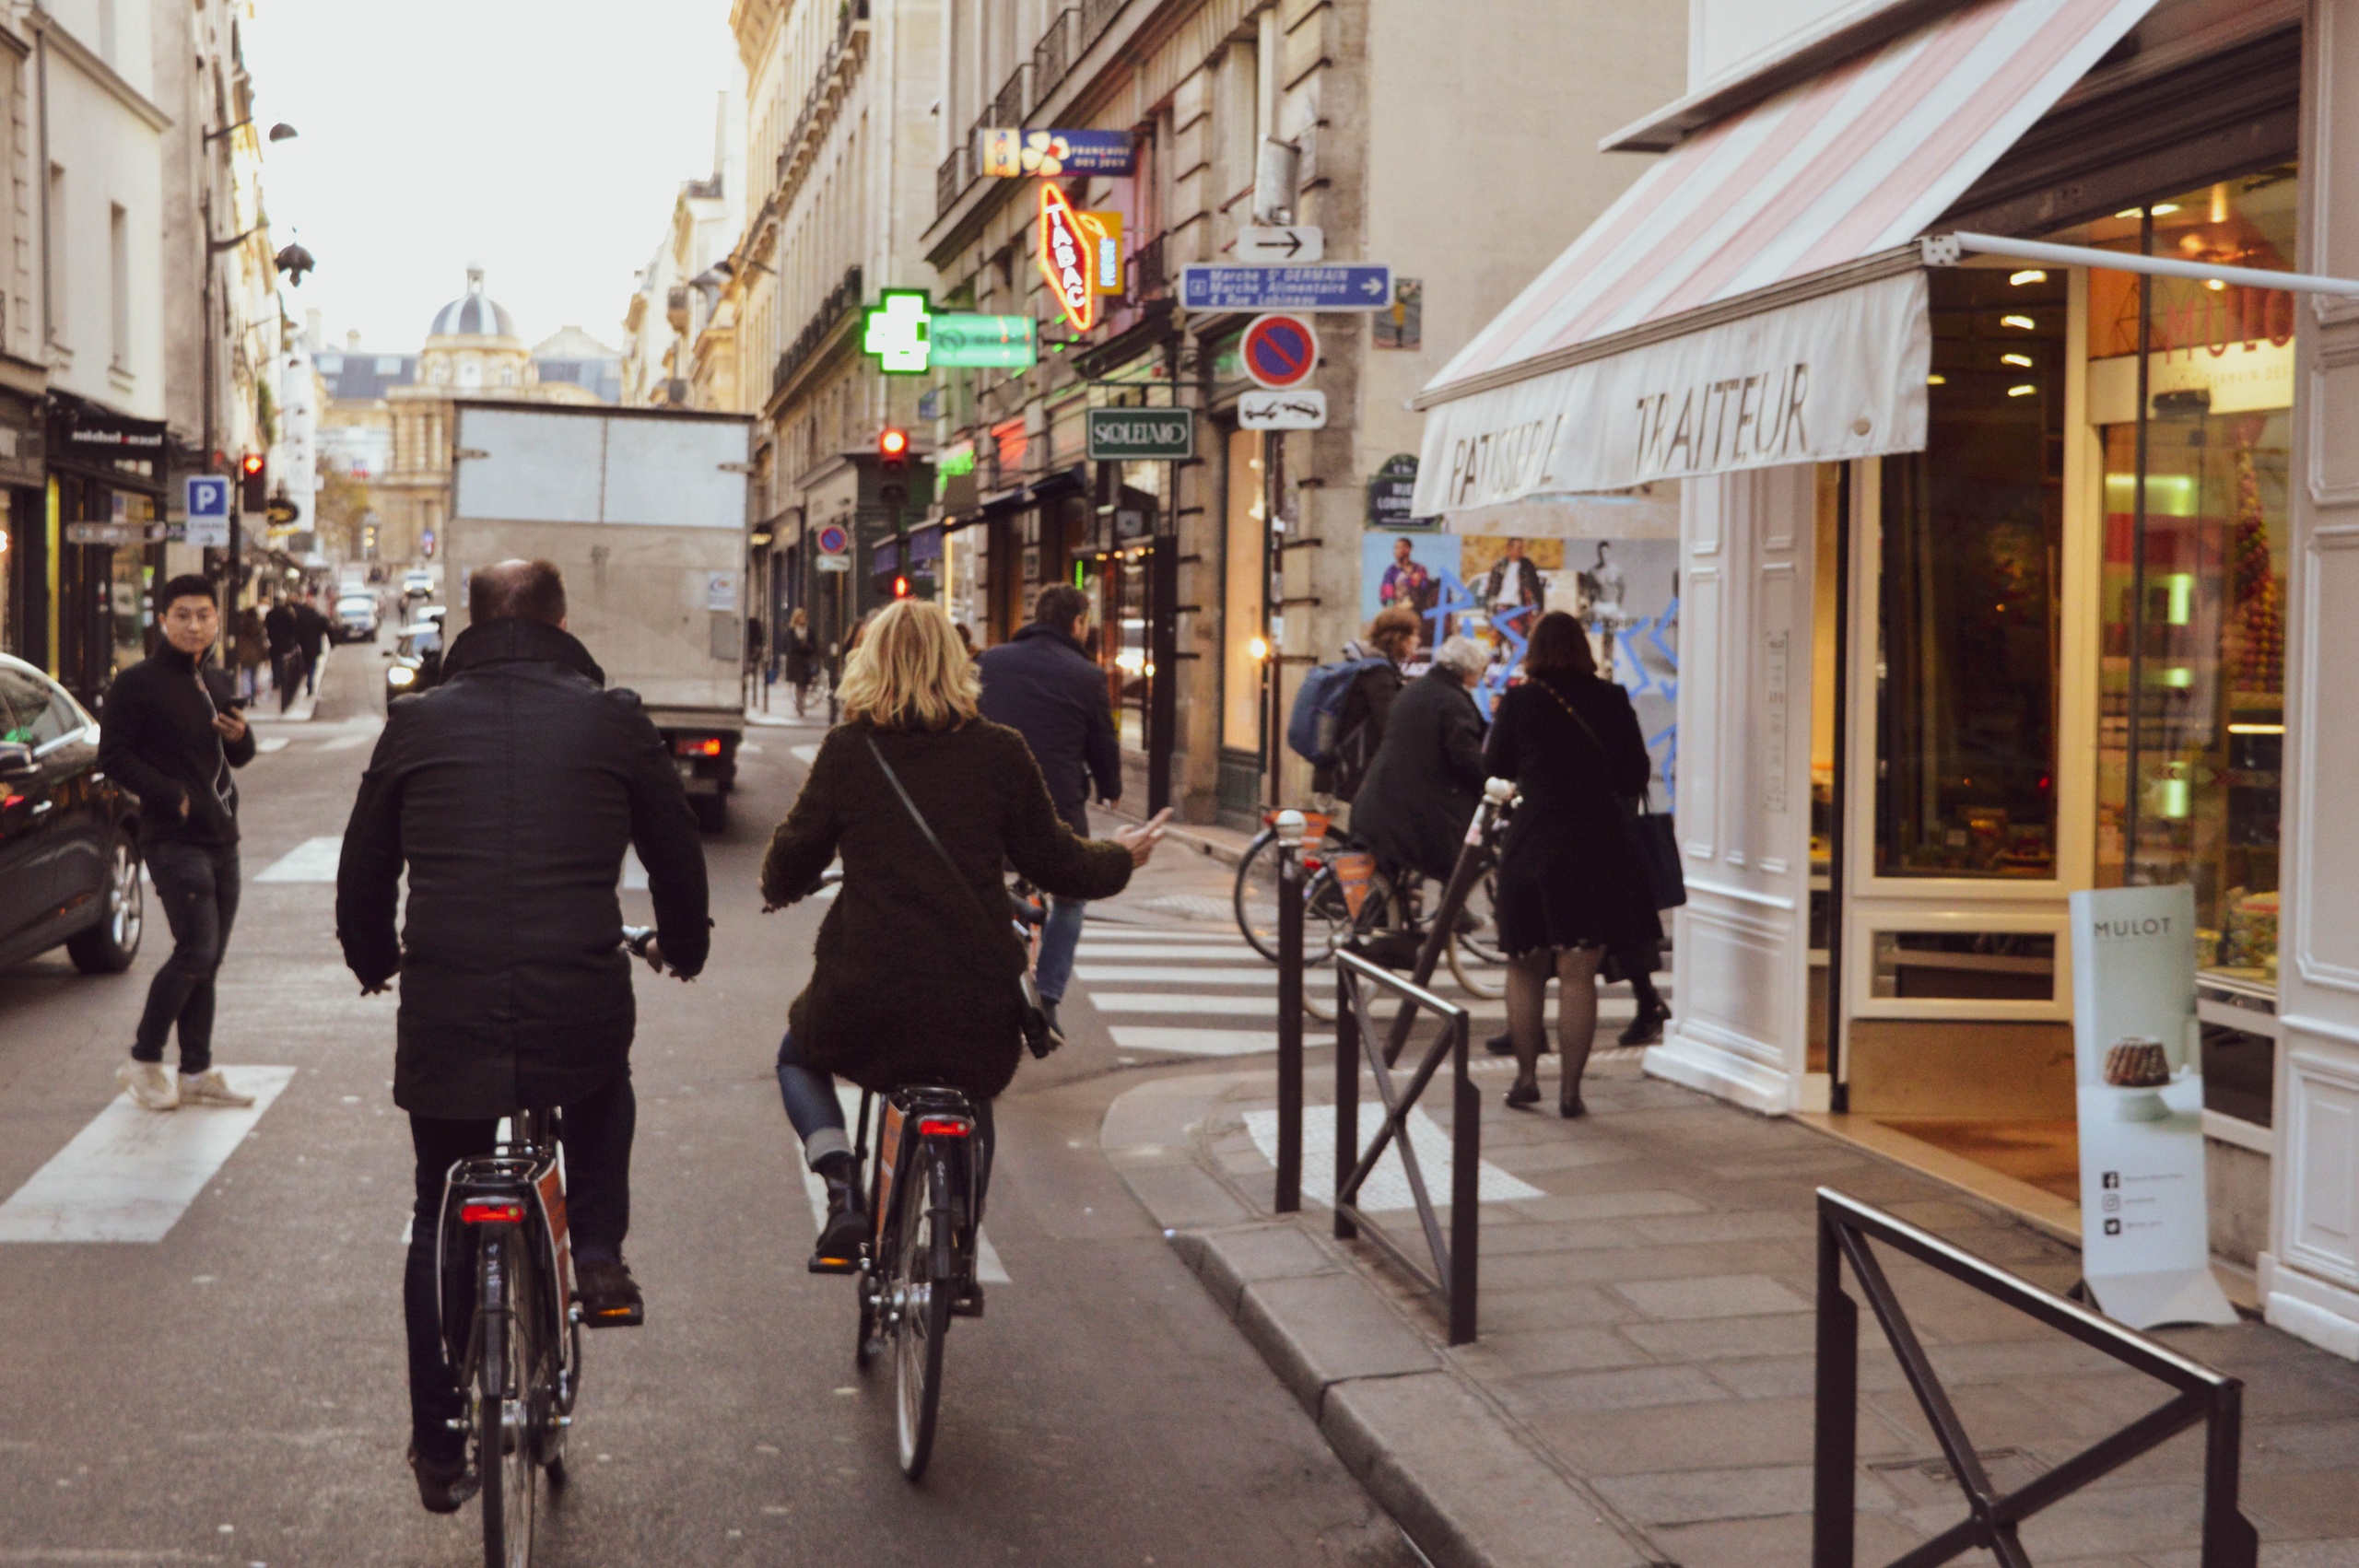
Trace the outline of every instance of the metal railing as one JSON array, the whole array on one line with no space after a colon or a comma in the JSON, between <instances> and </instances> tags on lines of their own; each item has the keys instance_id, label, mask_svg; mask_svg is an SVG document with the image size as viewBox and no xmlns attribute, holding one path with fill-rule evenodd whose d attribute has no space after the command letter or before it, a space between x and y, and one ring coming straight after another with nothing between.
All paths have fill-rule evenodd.
<instances>
[{"instance_id":1,"label":"metal railing","mask_svg":"<svg viewBox=\"0 0 2359 1568\"><path fill-rule=\"evenodd\" d=\"M863 302L863 269L856 263L850 267L775 363L769 394L775 397L846 315L858 310Z\"/></svg>"},{"instance_id":2,"label":"metal railing","mask_svg":"<svg viewBox=\"0 0 2359 1568\"><path fill-rule=\"evenodd\" d=\"M2255 1568L2257 1533L2238 1509L2242 1383L1845 1194L1819 1188L1815 1483L1812 1568L1855 1568L1859 1308L1842 1288L1847 1258L1966 1498L1969 1517L1893 1562L1889 1568L1932 1568L1976 1548L1987 1549L2003 1568L2032 1568L2018 1529L2031 1516L2195 1424L2206 1428L2201 1568ZM2013 1492L1998 1492L1869 1243L1871 1237L2177 1390L2177 1397Z\"/></svg>"},{"instance_id":3,"label":"metal railing","mask_svg":"<svg viewBox=\"0 0 2359 1568\"><path fill-rule=\"evenodd\" d=\"M1031 106L1037 110L1061 84L1076 53L1074 34L1079 14L1071 7L1059 11L1050 21L1031 53Z\"/></svg>"},{"instance_id":4,"label":"metal railing","mask_svg":"<svg viewBox=\"0 0 2359 1568\"><path fill-rule=\"evenodd\" d=\"M970 181L967 172L970 148L960 145L938 166L936 181L937 216L948 211L964 193Z\"/></svg>"},{"instance_id":5,"label":"metal railing","mask_svg":"<svg viewBox=\"0 0 2359 1568\"><path fill-rule=\"evenodd\" d=\"M1122 6L1126 0L1085 0L1081 9L1080 24L1083 49L1095 41Z\"/></svg>"},{"instance_id":6,"label":"metal railing","mask_svg":"<svg viewBox=\"0 0 2359 1568\"><path fill-rule=\"evenodd\" d=\"M1169 281L1166 262L1168 235L1157 235L1155 239L1135 248L1131 258L1130 299L1134 303L1163 297L1168 292Z\"/></svg>"},{"instance_id":7,"label":"metal railing","mask_svg":"<svg viewBox=\"0 0 2359 1568\"><path fill-rule=\"evenodd\" d=\"M1480 1105L1470 1073L1468 1012L1345 950L1336 953L1337 993L1334 1235L1348 1241L1364 1231L1368 1240L1445 1304L1449 1345L1466 1344L1476 1339L1479 1233ZM1409 1129L1409 1117L1445 1060L1452 1065L1450 1227L1445 1238ZM1397 1151L1432 1264L1431 1272L1359 1206L1362 1188L1388 1147ZM1367 1012L1370 990L1390 994L1402 1001L1401 1018L1414 1027L1415 1012L1431 1012L1439 1023L1434 1037L1403 1084L1398 1082ZM1367 1150L1360 1150L1358 1106L1362 1066L1371 1072L1385 1115Z\"/></svg>"},{"instance_id":8,"label":"metal railing","mask_svg":"<svg viewBox=\"0 0 2359 1568\"><path fill-rule=\"evenodd\" d=\"M988 124L994 127L1017 127L1023 124L1026 106L1025 87L1027 64L1018 64L992 102Z\"/></svg>"}]
</instances>

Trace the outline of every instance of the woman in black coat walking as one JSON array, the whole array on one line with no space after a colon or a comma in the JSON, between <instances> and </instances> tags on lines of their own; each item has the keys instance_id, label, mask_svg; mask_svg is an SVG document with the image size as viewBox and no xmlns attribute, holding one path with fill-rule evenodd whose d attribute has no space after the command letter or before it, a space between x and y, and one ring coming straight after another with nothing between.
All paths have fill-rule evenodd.
<instances>
[{"instance_id":1,"label":"woman in black coat walking","mask_svg":"<svg viewBox=\"0 0 2359 1568\"><path fill-rule=\"evenodd\" d=\"M1446 882L1453 871L1466 828L1480 802L1485 778L1482 716L1468 688L1482 675L1488 657L1473 639L1453 637L1442 645L1427 673L1402 687L1391 705L1382 739L1354 799L1350 833L1383 863Z\"/></svg>"},{"instance_id":2,"label":"woman in black coat walking","mask_svg":"<svg viewBox=\"0 0 2359 1568\"><path fill-rule=\"evenodd\" d=\"M1485 758L1489 775L1517 780L1522 796L1502 847L1496 899L1502 948L1508 957L1508 1024L1520 1071L1506 1098L1510 1107L1536 1104L1546 983L1553 973L1560 982L1558 1036L1561 1057L1560 1114L1584 1115L1579 1086L1597 1026L1596 975L1604 951L1660 943L1661 928L1621 802L1646 790L1651 765L1627 693L1599 676L1585 632L1574 617L1557 611L1541 617L1527 644L1523 682L1505 694L1496 708Z\"/></svg>"}]
</instances>

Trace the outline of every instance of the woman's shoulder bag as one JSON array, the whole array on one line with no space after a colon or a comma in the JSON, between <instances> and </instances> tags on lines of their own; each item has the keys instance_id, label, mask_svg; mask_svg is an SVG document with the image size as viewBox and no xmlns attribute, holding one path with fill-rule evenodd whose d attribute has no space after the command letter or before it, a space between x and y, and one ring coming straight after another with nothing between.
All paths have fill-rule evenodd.
<instances>
[{"instance_id":1,"label":"woman's shoulder bag","mask_svg":"<svg viewBox=\"0 0 2359 1568\"><path fill-rule=\"evenodd\" d=\"M1687 899L1672 816L1651 812L1649 789L1635 797L1619 797L1631 842L1657 911L1684 906ZM1547 692L1580 730L1602 760L1610 760L1594 731L1568 699L1544 680L1527 681Z\"/></svg>"}]
</instances>

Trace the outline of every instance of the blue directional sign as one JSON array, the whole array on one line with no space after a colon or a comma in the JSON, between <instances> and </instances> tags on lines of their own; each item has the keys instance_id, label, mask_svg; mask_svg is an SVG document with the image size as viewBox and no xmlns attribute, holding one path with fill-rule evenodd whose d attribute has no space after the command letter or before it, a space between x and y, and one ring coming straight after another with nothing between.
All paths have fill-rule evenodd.
<instances>
[{"instance_id":1,"label":"blue directional sign","mask_svg":"<svg viewBox=\"0 0 2359 1568\"><path fill-rule=\"evenodd\" d=\"M1312 265L1191 264L1182 269L1180 294L1182 306L1191 310L1376 310L1389 307L1392 298L1391 269L1386 265L1341 263Z\"/></svg>"},{"instance_id":2,"label":"blue directional sign","mask_svg":"<svg viewBox=\"0 0 2359 1568\"><path fill-rule=\"evenodd\" d=\"M188 475L184 483L185 544L202 547L225 548L229 544L230 482L226 476L211 474Z\"/></svg>"}]
</instances>

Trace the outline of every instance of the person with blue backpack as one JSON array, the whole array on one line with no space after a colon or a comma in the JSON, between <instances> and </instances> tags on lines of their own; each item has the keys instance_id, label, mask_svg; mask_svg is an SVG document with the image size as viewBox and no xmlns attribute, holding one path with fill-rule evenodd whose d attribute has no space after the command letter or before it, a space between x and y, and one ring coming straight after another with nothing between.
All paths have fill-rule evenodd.
<instances>
[{"instance_id":1,"label":"person with blue backpack","mask_svg":"<svg viewBox=\"0 0 2359 1568\"><path fill-rule=\"evenodd\" d=\"M1314 765L1313 791L1346 802L1354 801L1382 741L1393 702L1405 685L1402 669L1417 649L1421 625L1414 610L1398 606L1383 610L1371 621L1365 638L1346 644L1343 660L1313 668L1304 678L1288 718L1288 747Z\"/></svg>"}]
</instances>

